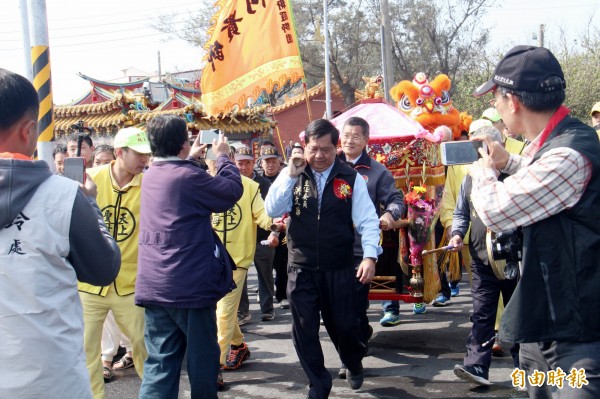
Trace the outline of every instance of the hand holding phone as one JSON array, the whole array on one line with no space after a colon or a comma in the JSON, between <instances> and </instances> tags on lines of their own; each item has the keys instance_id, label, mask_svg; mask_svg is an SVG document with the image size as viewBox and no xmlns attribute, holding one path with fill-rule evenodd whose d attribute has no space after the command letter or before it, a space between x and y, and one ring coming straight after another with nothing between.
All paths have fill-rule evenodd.
<instances>
[{"instance_id":1,"label":"hand holding phone","mask_svg":"<svg viewBox=\"0 0 600 399\"><path fill-rule=\"evenodd\" d=\"M217 139L213 139L212 144L212 150L217 158L222 154L229 156L230 150L227 137L225 137L223 133L220 133Z\"/></svg>"},{"instance_id":2,"label":"hand holding phone","mask_svg":"<svg viewBox=\"0 0 600 399\"><path fill-rule=\"evenodd\" d=\"M207 144L202 144L200 141L200 135L198 135L192 145L191 148L189 156L197 160L204 157L208 146Z\"/></svg>"},{"instance_id":3,"label":"hand holding phone","mask_svg":"<svg viewBox=\"0 0 600 399\"><path fill-rule=\"evenodd\" d=\"M97 186L87 173L86 172L85 182L84 184L80 184L80 187L83 192L86 196L96 198L97 194Z\"/></svg>"}]
</instances>

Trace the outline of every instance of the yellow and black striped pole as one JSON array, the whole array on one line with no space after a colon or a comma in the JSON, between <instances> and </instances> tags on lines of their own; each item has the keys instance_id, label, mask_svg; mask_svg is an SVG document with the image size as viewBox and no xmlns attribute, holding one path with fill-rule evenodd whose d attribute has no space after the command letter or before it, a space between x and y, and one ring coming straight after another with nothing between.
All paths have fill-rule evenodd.
<instances>
[{"instance_id":1,"label":"yellow and black striped pole","mask_svg":"<svg viewBox=\"0 0 600 399\"><path fill-rule=\"evenodd\" d=\"M33 76L33 84L38 94L40 105L38 120L38 135L37 158L52 164L52 151L54 136L53 105L52 92L49 43L48 37L46 4L45 0L29 0L29 11L31 50L31 57Z\"/></svg>"}]
</instances>

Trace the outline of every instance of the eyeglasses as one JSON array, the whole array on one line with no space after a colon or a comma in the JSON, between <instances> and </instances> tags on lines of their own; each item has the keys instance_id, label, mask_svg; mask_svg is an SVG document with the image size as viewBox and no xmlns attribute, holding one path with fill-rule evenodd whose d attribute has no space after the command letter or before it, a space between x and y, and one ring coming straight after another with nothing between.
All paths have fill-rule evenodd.
<instances>
[{"instance_id":1,"label":"eyeglasses","mask_svg":"<svg viewBox=\"0 0 600 399\"><path fill-rule=\"evenodd\" d=\"M347 141L360 141L364 139L365 137L362 135L352 135L342 134L342 138Z\"/></svg>"}]
</instances>

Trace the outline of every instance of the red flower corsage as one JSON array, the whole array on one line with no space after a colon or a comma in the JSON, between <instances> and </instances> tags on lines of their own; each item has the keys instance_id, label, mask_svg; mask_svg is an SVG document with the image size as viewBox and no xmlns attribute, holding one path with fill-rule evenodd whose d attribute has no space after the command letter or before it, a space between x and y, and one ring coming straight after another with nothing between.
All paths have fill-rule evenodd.
<instances>
[{"instance_id":1,"label":"red flower corsage","mask_svg":"<svg viewBox=\"0 0 600 399\"><path fill-rule=\"evenodd\" d=\"M340 199L344 199L344 200L351 197L352 195L352 189L350 185L344 180L342 179L334 178L333 187L334 193L336 197Z\"/></svg>"}]
</instances>

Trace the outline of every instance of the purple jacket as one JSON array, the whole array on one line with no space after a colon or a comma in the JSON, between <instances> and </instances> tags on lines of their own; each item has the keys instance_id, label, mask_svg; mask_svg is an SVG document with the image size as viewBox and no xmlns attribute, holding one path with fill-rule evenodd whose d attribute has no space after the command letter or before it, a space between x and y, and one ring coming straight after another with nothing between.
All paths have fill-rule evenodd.
<instances>
[{"instance_id":1,"label":"purple jacket","mask_svg":"<svg viewBox=\"0 0 600 399\"><path fill-rule=\"evenodd\" d=\"M135 304L142 306L149 304L181 308L197 308L215 305L222 297L234 287L232 277L232 265L224 248L212 229L210 218L213 212L226 212L242 197L243 190L239 169L223 154L217 161L217 175L213 178L191 161L157 161L145 172L142 186L139 237L138 273L136 285Z\"/></svg>"}]
</instances>

